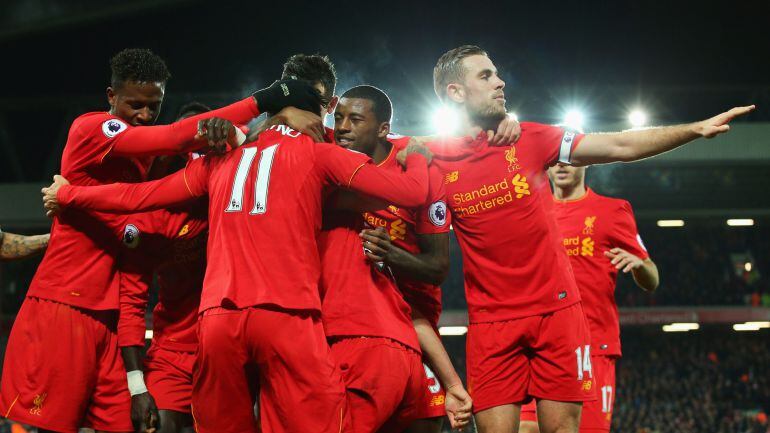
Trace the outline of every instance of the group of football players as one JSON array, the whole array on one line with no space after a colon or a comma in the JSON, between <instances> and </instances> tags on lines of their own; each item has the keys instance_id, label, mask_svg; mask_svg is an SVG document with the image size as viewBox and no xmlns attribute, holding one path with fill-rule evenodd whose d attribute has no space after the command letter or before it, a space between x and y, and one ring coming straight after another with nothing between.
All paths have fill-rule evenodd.
<instances>
[{"instance_id":1,"label":"group of football players","mask_svg":"<svg viewBox=\"0 0 770 433\"><path fill-rule=\"evenodd\" d=\"M186 104L173 124L155 126L170 75L164 62L149 50L127 49L113 56L108 111L87 113L73 121L54 184L42 190L45 210L53 219L50 242L10 334L0 387L0 415L51 432L76 432L81 426L109 432L177 432L192 424L198 432L439 432L446 415L452 428L467 428L474 418L479 433L609 431L614 398L614 361L621 355L614 287L618 272L630 273L642 289L655 290L659 276L640 239L629 202L600 196L585 186L585 165L652 157L701 137L709 138L729 130L729 121L754 109L742 106L698 123L603 134L585 134L555 126L515 121L506 114L505 85L486 51L468 44L445 52L432 72L437 97L460 113L455 136L407 137L391 134L392 104L383 90L362 84L335 96L336 73L328 56L296 54L287 59L280 80L242 100L214 111L199 103ZM462 252L468 314L466 390L438 336L442 283L449 269L449 231L453 228ZM160 291L152 317L153 338L145 356L145 312L154 278ZM325 115L334 114L334 129L323 128ZM252 124L261 113L268 113L264 123Z\"/></svg>"}]
</instances>

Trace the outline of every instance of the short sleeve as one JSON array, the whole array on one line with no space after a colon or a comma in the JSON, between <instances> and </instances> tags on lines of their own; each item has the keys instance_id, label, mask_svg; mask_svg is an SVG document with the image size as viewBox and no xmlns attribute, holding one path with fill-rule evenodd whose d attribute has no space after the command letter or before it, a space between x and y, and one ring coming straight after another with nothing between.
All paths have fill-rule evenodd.
<instances>
[{"instance_id":1,"label":"short sleeve","mask_svg":"<svg viewBox=\"0 0 770 433\"><path fill-rule=\"evenodd\" d=\"M522 139L526 139L526 143L531 143L532 152L536 153L539 162L544 167L552 165L558 162L570 165L572 153L584 136L584 134L579 133L556 126L527 122L521 123L522 131Z\"/></svg>"},{"instance_id":2,"label":"short sleeve","mask_svg":"<svg viewBox=\"0 0 770 433\"><path fill-rule=\"evenodd\" d=\"M328 143L315 143L315 167L324 179L338 186L349 187L355 175L361 167L370 162L370 158L365 154L355 151L350 150Z\"/></svg>"},{"instance_id":3,"label":"short sleeve","mask_svg":"<svg viewBox=\"0 0 770 433\"><path fill-rule=\"evenodd\" d=\"M616 213L613 230L610 237L610 242L612 246L621 248L642 259L647 259L649 255L638 232L637 226L631 205L627 201L623 201L619 209Z\"/></svg>"},{"instance_id":4,"label":"short sleeve","mask_svg":"<svg viewBox=\"0 0 770 433\"><path fill-rule=\"evenodd\" d=\"M436 234L449 232L450 223L451 218L447 208L445 184L440 171L435 166L431 166L429 170L429 184L428 197L426 203L417 209L416 216L415 226L417 234Z\"/></svg>"}]
</instances>

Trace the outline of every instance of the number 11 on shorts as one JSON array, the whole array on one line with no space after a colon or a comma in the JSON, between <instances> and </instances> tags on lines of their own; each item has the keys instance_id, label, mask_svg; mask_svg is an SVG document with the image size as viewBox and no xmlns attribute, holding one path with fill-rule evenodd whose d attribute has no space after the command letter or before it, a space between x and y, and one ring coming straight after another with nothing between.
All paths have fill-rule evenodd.
<instances>
[{"instance_id":1,"label":"number 11 on shorts","mask_svg":"<svg viewBox=\"0 0 770 433\"><path fill-rule=\"evenodd\" d=\"M592 378L592 369L590 355L590 345L586 345L582 347L578 347L575 351L577 360L577 380L583 380L585 373L590 378Z\"/></svg>"}]
</instances>

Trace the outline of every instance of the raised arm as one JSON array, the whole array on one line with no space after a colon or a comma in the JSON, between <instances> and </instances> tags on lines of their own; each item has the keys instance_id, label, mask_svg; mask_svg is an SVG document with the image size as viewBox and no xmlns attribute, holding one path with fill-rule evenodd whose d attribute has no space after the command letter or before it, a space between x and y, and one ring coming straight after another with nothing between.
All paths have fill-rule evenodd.
<instances>
[{"instance_id":1,"label":"raised arm","mask_svg":"<svg viewBox=\"0 0 770 433\"><path fill-rule=\"evenodd\" d=\"M5 261L21 259L39 254L46 250L49 240L50 234L27 236L11 233L5 233L0 230L0 260Z\"/></svg>"},{"instance_id":2,"label":"raised arm","mask_svg":"<svg viewBox=\"0 0 770 433\"><path fill-rule=\"evenodd\" d=\"M274 113L288 106L293 106L306 109L315 110L320 106L320 95L308 82L292 79L277 81L267 88L257 91L251 96L228 106L181 120L170 125L133 127L120 131L114 136L109 153L119 156L145 156L183 153L199 149L209 144L219 144L232 137L229 129L214 130L208 131L207 140L201 139L199 124L208 118L221 118L236 124L245 124L263 112Z\"/></svg>"},{"instance_id":3,"label":"raised arm","mask_svg":"<svg viewBox=\"0 0 770 433\"><path fill-rule=\"evenodd\" d=\"M674 149L698 138L712 138L722 133L728 132L730 128L729 123L733 118L750 113L756 106L737 107L706 120L688 124L664 127L660 127L612 133L586 134L580 143L572 152L571 161L572 165L580 166L622 161L626 162L639 160L660 154Z\"/></svg>"},{"instance_id":4,"label":"raised arm","mask_svg":"<svg viewBox=\"0 0 770 433\"><path fill-rule=\"evenodd\" d=\"M199 132L199 122L212 117L222 118L237 124L244 124L260 114L255 98L251 96L240 101L222 108L190 117L168 125L132 127L117 135L113 138L111 148L108 154L127 157L181 154L187 152L199 149L207 145L207 140L201 139ZM218 131L210 131L211 141L220 141L227 138L229 131L222 137L215 135Z\"/></svg>"}]
</instances>

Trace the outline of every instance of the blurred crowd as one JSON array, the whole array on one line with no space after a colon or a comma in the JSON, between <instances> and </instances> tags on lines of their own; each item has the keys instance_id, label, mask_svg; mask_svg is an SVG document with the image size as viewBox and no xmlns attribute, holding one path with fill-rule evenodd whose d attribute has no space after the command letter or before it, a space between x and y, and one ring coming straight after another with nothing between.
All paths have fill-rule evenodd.
<instances>
[{"instance_id":1,"label":"blurred crowd","mask_svg":"<svg viewBox=\"0 0 770 433\"><path fill-rule=\"evenodd\" d=\"M681 228L660 228L652 224L644 224L639 227L641 236L660 272L662 284L654 294L645 293L636 286L630 276L620 275L615 297L620 307L731 305L748 305L770 307L770 241L770 230L762 225L751 227L729 227L723 224L685 226ZM459 248L453 243L451 272L443 285L445 309L465 309L462 272L459 260Z\"/></svg>"},{"instance_id":2,"label":"blurred crowd","mask_svg":"<svg viewBox=\"0 0 770 433\"><path fill-rule=\"evenodd\" d=\"M770 337L767 331L747 333L739 333L729 330L711 330L707 328L693 332L674 334L646 331L633 328L623 328L624 356L618 364L617 375L617 396L613 424L615 432L649 433L765 433L770 431L767 416L770 411Z\"/></svg>"}]
</instances>

